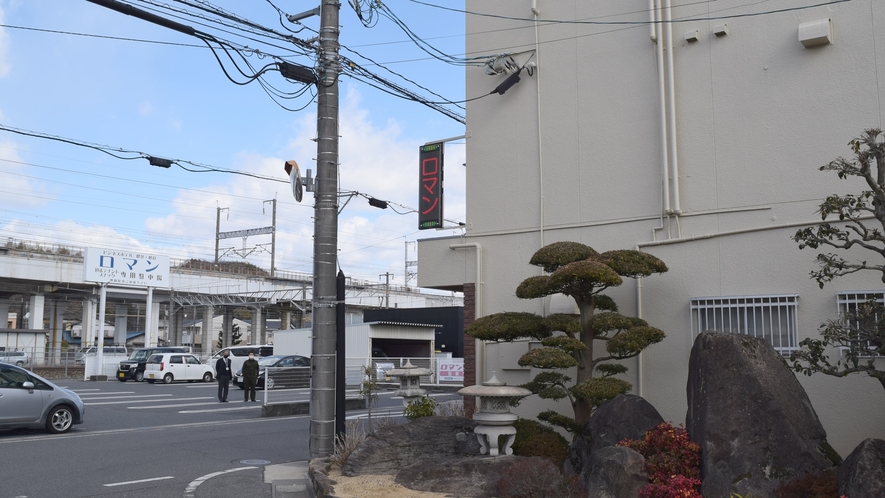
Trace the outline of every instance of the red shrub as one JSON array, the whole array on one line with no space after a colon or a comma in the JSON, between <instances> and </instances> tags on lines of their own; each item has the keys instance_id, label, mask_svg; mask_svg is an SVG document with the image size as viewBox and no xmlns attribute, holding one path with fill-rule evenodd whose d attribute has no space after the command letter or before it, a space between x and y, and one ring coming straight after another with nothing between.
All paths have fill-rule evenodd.
<instances>
[{"instance_id":1,"label":"red shrub","mask_svg":"<svg viewBox=\"0 0 885 498\"><path fill-rule=\"evenodd\" d=\"M644 440L623 440L618 445L628 447L643 455L650 483L640 491L642 498L700 498L699 445L691 441L686 430L668 423L663 423L647 432Z\"/></svg>"}]
</instances>

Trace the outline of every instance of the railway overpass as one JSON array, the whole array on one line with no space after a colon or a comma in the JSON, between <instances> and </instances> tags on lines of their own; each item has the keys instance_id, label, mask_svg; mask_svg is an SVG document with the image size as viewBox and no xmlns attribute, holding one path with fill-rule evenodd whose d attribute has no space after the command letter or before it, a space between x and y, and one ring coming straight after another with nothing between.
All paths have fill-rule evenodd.
<instances>
[{"instance_id":1,"label":"railway overpass","mask_svg":"<svg viewBox=\"0 0 885 498\"><path fill-rule=\"evenodd\" d=\"M112 343L125 344L128 325L133 323L131 310L136 310L135 324L152 329L146 337L157 338L162 330L169 344L179 345L185 343L202 346L203 353L211 351L213 340L206 341L187 332L198 316L202 318L200 330L212 330L212 318L224 315L224 345L229 344L234 309L248 308L251 313L251 334L244 343L265 343L267 316L279 316L281 329L289 328L290 323L305 327L310 323L312 304L312 274L275 270L272 276L262 269L171 259L168 288L154 288L151 293L151 309L147 309L148 289L107 285L106 293L108 305L114 308L115 331ZM50 346L59 347L65 322L80 321L90 337L84 337L83 344L94 344L97 328L96 313L101 284L84 280L84 248L47 244L9 238L0 247L0 317L6 317L10 311L20 311L18 316L27 317L17 327L48 331ZM405 287L348 278L345 286L348 321L360 321L353 317L368 308L391 307L413 308L463 305L461 296L433 294Z\"/></svg>"}]
</instances>

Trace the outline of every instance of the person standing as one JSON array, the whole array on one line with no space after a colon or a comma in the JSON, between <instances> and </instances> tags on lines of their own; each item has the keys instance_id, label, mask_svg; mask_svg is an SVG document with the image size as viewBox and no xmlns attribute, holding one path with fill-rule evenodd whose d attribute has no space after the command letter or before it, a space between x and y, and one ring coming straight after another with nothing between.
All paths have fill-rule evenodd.
<instances>
[{"instance_id":1,"label":"person standing","mask_svg":"<svg viewBox=\"0 0 885 498\"><path fill-rule=\"evenodd\" d=\"M258 362L254 357L254 353L249 353L248 358L244 363L242 367L243 380L244 384L244 402L250 401L250 396L252 402L256 402L256 386L259 374L259 366Z\"/></svg>"},{"instance_id":2,"label":"person standing","mask_svg":"<svg viewBox=\"0 0 885 498\"><path fill-rule=\"evenodd\" d=\"M231 365L229 357L229 351L224 351L223 357L218 359L215 366L216 376L218 383L218 396L219 402L228 402L227 398L229 390L229 385L232 378Z\"/></svg>"}]
</instances>

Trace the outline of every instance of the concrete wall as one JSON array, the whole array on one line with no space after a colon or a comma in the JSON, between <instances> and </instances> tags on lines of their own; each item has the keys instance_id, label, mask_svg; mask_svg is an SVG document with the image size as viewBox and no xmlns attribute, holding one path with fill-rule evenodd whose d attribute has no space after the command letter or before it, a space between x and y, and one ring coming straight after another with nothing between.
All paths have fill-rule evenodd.
<instances>
[{"instance_id":1,"label":"concrete wall","mask_svg":"<svg viewBox=\"0 0 885 498\"><path fill-rule=\"evenodd\" d=\"M790 237L798 228L818 221L816 207L827 194L860 191L863 183L841 181L817 168L841 155L851 155L847 142L868 127L882 127L885 108L885 39L885 5L874 0L856 0L848 3L755 16L674 23L673 38L680 216L665 216L656 48L648 24L539 24L534 76L523 72L520 81L502 96L494 95L467 103L467 236L419 241L418 285L446 289L477 281L477 316L503 311L545 312L547 300L520 301L513 293L521 280L541 272L527 261L541 246L560 240L580 241L600 251L639 247L665 260L669 273L626 283L611 293L624 313L640 315L667 333L667 340L627 363L634 390L650 400L668 421L684 422L686 410L685 384L691 343L690 302L693 297L798 293L798 338L817 337L818 324L835 315L837 290L884 289L874 274L841 279L821 289L809 277L815 253L800 250ZM836 449L845 456L865 437L885 438L885 393L877 383L859 375L844 379L802 376L801 380ZM527 62L536 45L532 22L467 15L467 52L473 56L510 51L519 63ZM647 1L604 0L595 2L538 2L542 19L647 22ZM487 346L482 380L493 370L507 383L522 383L533 373L514 365L525 344ZM760 12L771 8L765 4L743 5L738 2L699 3L675 0L673 17L685 19ZM833 19L834 43L809 50L798 41L798 24L824 18ZM530 1L468 0L467 9L516 18L531 18ZM505 78L467 68L467 96L486 94ZM477 279L476 248L450 249L458 243L480 244L482 275ZM542 404L531 401L520 406L522 416L531 416ZM727 36L713 36L712 26L727 22ZM682 33L698 30L698 42L686 42ZM778 8L806 5L792 0Z\"/></svg>"}]
</instances>

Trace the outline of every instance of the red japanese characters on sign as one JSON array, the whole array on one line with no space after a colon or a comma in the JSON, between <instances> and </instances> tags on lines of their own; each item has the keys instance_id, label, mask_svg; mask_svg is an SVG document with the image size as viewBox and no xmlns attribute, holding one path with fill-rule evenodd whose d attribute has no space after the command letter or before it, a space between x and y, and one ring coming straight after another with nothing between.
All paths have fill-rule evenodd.
<instances>
[{"instance_id":1,"label":"red japanese characters on sign","mask_svg":"<svg viewBox=\"0 0 885 498\"><path fill-rule=\"evenodd\" d=\"M435 143L419 147L419 161L420 165L419 178L419 229L425 229L441 227L443 223L443 143Z\"/></svg>"}]
</instances>

